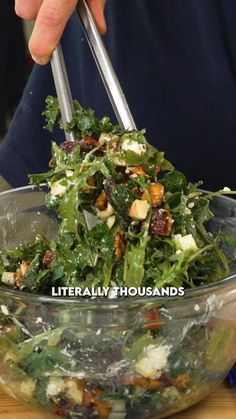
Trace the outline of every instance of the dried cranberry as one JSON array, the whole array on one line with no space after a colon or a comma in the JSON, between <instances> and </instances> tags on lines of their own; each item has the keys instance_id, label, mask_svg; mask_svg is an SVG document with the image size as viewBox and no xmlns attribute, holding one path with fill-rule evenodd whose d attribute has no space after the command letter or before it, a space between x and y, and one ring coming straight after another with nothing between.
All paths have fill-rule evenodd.
<instances>
[{"instance_id":1,"label":"dried cranberry","mask_svg":"<svg viewBox=\"0 0 236 419\"><path fill-rule=\"evenodd\" d=\"M79 141L80 151L82 153L87 153L91 151L95 146L84 141L85 140L80 140L82 141Z\"/></svg>"},{"instance_id":2,"label":"dried cranberry","mask_svg":"<svg viewBox=\"0 0 236 419\"><path fill-rule=\"evenodd\" d=\"M71 153L74 149L79 143L79 141L66 141L59 146L68 153Z\"/></svg>"}]
</instances>

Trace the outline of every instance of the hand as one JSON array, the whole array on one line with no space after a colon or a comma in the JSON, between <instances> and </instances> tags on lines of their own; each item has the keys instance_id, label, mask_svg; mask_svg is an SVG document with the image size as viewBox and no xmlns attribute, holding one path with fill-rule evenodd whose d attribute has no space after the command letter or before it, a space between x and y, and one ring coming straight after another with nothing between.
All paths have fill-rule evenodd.
<instances>
[{"instance_id":1,"label":"hand","mask_svg":"<svg viewBox=\"0 0 236 419\"><path fill-rule=\"evenodd\" d=\"M58 43L68 20L75 8L78 0L15 0L15 10L17 15L25 19L35 20L35 25L29 43L29 50L35 62L39 64L46 64L50 59L51 53ZM96 24L101 34L106 33L106 23L104 15L104 11L106 0L87 0L88 5L93 15Z\"/></svg>"}]
</instances>

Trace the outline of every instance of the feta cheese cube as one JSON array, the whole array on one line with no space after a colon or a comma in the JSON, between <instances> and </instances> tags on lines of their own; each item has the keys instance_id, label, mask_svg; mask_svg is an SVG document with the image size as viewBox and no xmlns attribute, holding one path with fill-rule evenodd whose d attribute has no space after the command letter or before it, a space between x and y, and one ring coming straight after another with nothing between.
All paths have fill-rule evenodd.
<instances>
[{"instance_id":1,"label":"feta cheese cube","mask_svg":"<svg viewBox=\"0 0 236 419\"><path fill-rule=\"evenodd\" d=\"M148 211L150 207L149 202L148 204L147 200L141 200L135 199L132 204L129 212L129 216L140 220L145 220L147 216Z\"/></svg>"},{"instance_id":2,"label":"feta cheese cube","mask_svg":"<svg viewBox=\"0 0 236 419\"><path fill-rule=\"evenodd\" d=\"M51 189L51 193L52 197L61 196L63 196L66 191L67 187L66 186L61 184L60 181L56 181L56 182L49 184L49 185Z\"/></svg>"},{"instance_id":3,"label":"feta cheese cube","mask_svg":"<svg viewBox=\"0 0 236 419\"><path fill-rule=\"evenodd\" d=\"M175 240L177 245L181 250L186 251L194 251L198 250L197 244L196 243L194 237L190 234L183 236L180 234L176 234L175 236Z\"/></svg>"},{"instance_id":4,"label":"feta cheese cube","mask_svg":"<svg viewBox=\"0 0 236 419\"><path fill-rule=\"evenodd\" d=\"M25 400L31 400L32 397L36 387L36 381L29 377L22 381L19 387L19 391L18 394Z\"/></svg>"},{"instance_id":5,"label":"feta cheese cube","mask_svg":"<svg viewBox=\"0 0 236 419\"><path fill-rule=\"evenodd\" d=\"M9 285L14 285L15 283L15 273L11 272L3 272L2 277L1 279L4 284Z\"/></svg>"},{"instance_id":6,"label":"feta cheese cube","mask_svg":"<svg viewBox=\"0 0 236 419\"><path fill-rule=\"evenodd\" d=\"M63 379L58 377L51 377L48 384L46 391L48 397L51 398L57 396L57 395L65 390L65 383Z\"/></svg>"},{"instance_id":7,"label":"feta cheese cube","mask_svg":"<svg viewBox=\"0 0 236 419\"><path fill-rule=\"evenodd\" d=\"M128 139L125 139L121 147L123 151L132 151L137 154L140 155L144 154L146 151L146 145L144 144L139 143L136 141Z\"/></svg>"},{"instance_id":8,"label":"feta cheese cube","mask_svg":"<svg viewBox=\"0 0 236 419\"><path fill-rule=\"evenodd\" d=\"M147 378L155 379L161 376L163 370L167 365L168 358L170 351L171 346L166 345L162 346L155 345L151 344L144 348L144 357L139 360L135 365L135 369L138 373Z\"/></svg>"}]
</instances>

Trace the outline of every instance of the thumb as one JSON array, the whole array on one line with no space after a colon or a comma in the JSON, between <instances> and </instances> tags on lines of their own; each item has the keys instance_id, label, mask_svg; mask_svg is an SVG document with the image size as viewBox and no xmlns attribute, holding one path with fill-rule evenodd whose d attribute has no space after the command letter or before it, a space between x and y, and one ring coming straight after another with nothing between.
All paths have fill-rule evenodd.
<instances>
[{"instance_id":1,"label":"thumb","mask_svg":"<svg viewBox=\"0 0 236 419\"><path fill-rule=\"evenodd\" d=\"M107 29L106 20L105 21L104 11L106 3L107 0L87 0L87 3L90 9L93 16L95 22L99 31L102 35L106 33Z\"/></svg>"}]
</instances>

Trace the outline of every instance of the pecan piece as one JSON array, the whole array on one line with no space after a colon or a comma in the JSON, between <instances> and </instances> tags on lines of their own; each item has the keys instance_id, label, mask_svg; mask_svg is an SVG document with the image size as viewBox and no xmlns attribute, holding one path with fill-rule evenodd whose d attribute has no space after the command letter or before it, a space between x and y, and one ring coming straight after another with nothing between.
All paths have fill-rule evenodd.
<instances>
[{"instance_id":1,"label":"pecan piece","mask_svg":"<svg viewBox=\"0 0 236 419\"><path fill-rule=\"evenodd\" d=\"M104 211L107 207L108 202L106 192L104 191L103 190L97 198L95 204L96 208L100 211Z\"/></svg>"},{"instance_id":2,"label":"pecan piece","mask_svg":"<svg viewBox=\"0 0 236 419\"><path fill-rule=\"evenodd\" d=\"M151 220L150 225L150 231L151 235L156 235L160 236L167 237L171 234L173 222L173 220L172 216L170 212L164 209L157 208L153 208Z\"/></svg>"},{"instance_id":3,"label":"pecan piece","mask_svg":"<svg viewBox=\"0 0 236 419\"><path fill-rule=\"evenodd\" d=\"M15 277L15 283L17 287L20 287L20 284L26 272L29 267L29 263L27 261L23 260L20 264L20 267L16 270Z\"/></svg>"},{"instance_id":4,"label":"pecan piece","mask_svg":"<svg viewBox=\"0 0 236 419\"><path fill-rule=\"evenodd\" d=\"M122 232L117 232L115 236L114 243L115 253L115 257L118 261L122 259L125 253L125 250L126 246L124 238Z\"/></svg>"},{"instance_id":5,"label":"pecan piece","mask_svg":"<svg viewBox=\"0 0 236 419\"><path fill-rule=\"evenodd\" d=\"M160 206L163 200L164 194L164 186L160 183L151 183L148 187L148 191L150 195L150 199L153 206ZM141 200L147 200L147 194L144 192L141 197Z\"/></svg>"},{"instance_id":6,"label":"pecan piece","mask_svg":"<svg viewBox=\"0 0 236 419\"><path fill-rule=\"evenodd\" d=\"M133 167L129 167L128 170L133 174L135 174L139 176L147 176L147 175L144 169L144 166L137 166Z\"/></svg>"},{"instance_id":7,"label":"pecan piece","mask_svg":"<svg viewBox=\"0 0 236 419\"><path fill-rule=\"evenodd\" d=\"M124 376L120 377L120 382L121 380L122 384L128 385L132 385L147 389L160 389L166 387L168 384L160 379L152 379L143 377L136 375L131 375L127 376Z\"/></svg>"}]
</instances>

